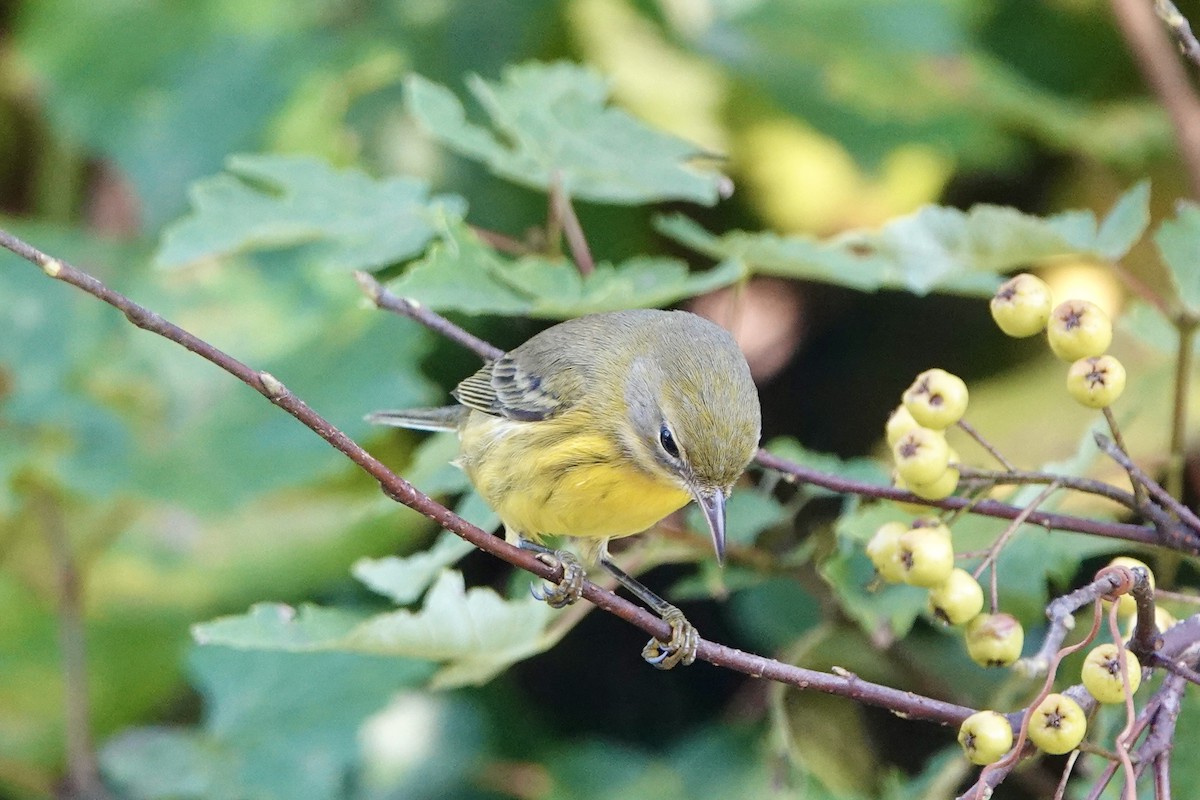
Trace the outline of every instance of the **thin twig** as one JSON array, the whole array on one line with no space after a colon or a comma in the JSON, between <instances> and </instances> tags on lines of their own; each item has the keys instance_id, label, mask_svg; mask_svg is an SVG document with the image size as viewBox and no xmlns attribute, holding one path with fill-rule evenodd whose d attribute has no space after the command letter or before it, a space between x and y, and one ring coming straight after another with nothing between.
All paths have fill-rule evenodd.
<instances>
[{"instance_id":1,"label":"thin twig","mask_svg":"<svg viewBox=\"0 0 1200 800\"><path fill-rule=\"evenodd\" d=\"M1126 715L1126 724L1114 741L1115 751L1125 775L1124 793L1126 800L1136 800L1136 775L1129 751L1137 718L1133 700L1132 686L1130 681L1128 660L1124 656L1124 652L1118 649L1117 662L1123 690ZM1121 642L1121 633L1118 622L1119 603L1114 602L1109 606L1108 621L1111 639L1116 643Z\"/></svg>"},{"instance_id":2,"label":"thin twig","mask_svg":"<svg viewBox=\"0 0 1200 800\"><path fill-rule=\"evenodd\" d=\"M1174 742L1175 729L1187 683L1181 676L1171 674L1165 677L1161 686L1155 697L1156 705L1147 738L1138 749L1137 757L1139 764L1145 764L1158 756L1171 750Z\"/></svg>"},{"instance_id":3,"label":"thin twig","mask_svg":"<svg viewBox=\"0 0 1200 800\"><path fill-rule=\"evenodd\" d=\"M1173 498L1183 498L1184 474L1186 459L1186 438L1188 397L1190 389L1192 365L1194 360L1192 349L1196 331L1196 321L1189 318L1177 321L1178 339L1174 375L1173 401L1170 446L1167 463L1166 490Z\"/></svg>"},{"instance_id":4,"label":"thin twig","mask_svg":"<svg viewBox=\"0 0 1200 800\"><path fill-rule=\"evenodd\" d=\"M497 232L475 226L469 226L472 233L490 247L499 252L518 257L532 255L535 251L528 245L513 238Z\"/></svg>"},{"instance_id":5,"label":"thin twig","mask_svg":"<svg viewBox=\"0 0 1200 800\"><path fill-rule=\"evenodd\" d=\"M1200 519L1193 511L1169 494L1150 476L1130 459L1125 449L1097 432L1095 439L1099 448L1120 465L1129 475L1135 487L1142 486L1153 499L1187 526L1195 537L1200 537Z\"/></svg>"},{"instance_id":6,"label":"thin twig","mask_svg":"<svg viewBox=\"0 0 1200 800\"><path fill-rule=\"evenodd\" d=\"M1113 261L1110 265L1115 274L1128 290L1158 311L1165 319L1173 319L1177 312L1170 302L1164 296L1153 289L1146 283L1119 262Z\"/></svg>"},{"instance_id":7,"label":"thin twig","mask_svg":"<svg viewBox=\"0 0 1200 800\"><path fill-rule=\"evenodd\" d=\"M562 183L560 173L555 171L549 188L552 218L556 219L566 238L573 259L580 273L585 276L594 272L594 261L583 230L575 211L570 197Z\"/></svg>"},{"instance_id":8,"label":"thin twig","mask_svg":"<svg viewBox=\"0 0 1200 800\"><path fill-rule=\"evenodd\" d=\"M1146 82L1167 112L1172 124L1179 151L1187 170L1193 196L1200 197L1200 101L1192 87L1189 76L1175 53L1170 39L1146 0L1110 0L1119 27Z\"/></svg>"},{"instance_id":9,"label":"thin twig","mask_svg":"<svg viewBox=\"0 0 1200 800\"><path fill-rule=\"evenodd\" d=\"M496 361L504 355L504 351L471 334L442 316L411 299L400 297L389 291L370 274L363 271L355 271L354 276L360 288L377 308L388 310L418 322L446 338L463 346L488 361Z\"/></svg>"},{"instance_id":10,"label":"thin twig","mask_svg":"<svg viewBox=\"0 0 1200 800\"><path fill-rule=\"evenodd\" d=\"M761 466L781 472L789 482L813 485L839 494L850 494L916 504L952 511L970 507L970 513L1011 520L1024 512L1023 508L991 500L975 500L954 496L934 501L924 500L904 490L855 480L805 467L760 449L754 459ZM1109 522L1046 512L1035 512L1029 516L1028 521L1052 529L1092 534L1103 537L1176 549L1191 554L1200 554L1200 542L1178 530L1179 526L1169 526L1161 532L1152 527L1125 523Z\"/></svg>"},{"instance_id":11,"label":"thin twig","mask_svg":"<svg viewBox=\"0 0 1200 800\"><path fill-rule=\"evenodd\" d=\"M1171 790L1169 761L1170 751L1165 751L1154 758L1154 782L1155 800L1171 800Z\"/></svg>"},{"instance_id":12,"label":"thin twig","mask_svg":"<svg viewBox=\"0 0 1200 800\"><path fill-rule=\"evenodd\" d=\"M1135 511L1139 510L1133 495L1105 482L1097 480L1037 471L1018 471L1008 472L960 466L960 480L984 480L994 485L1033 485L1057 483L1064 488L1079 492L1103 497L1131 510Z\"/></svg>"},{"instance_id":13,"label":"thin twig","mask_svg":"<svg viewBox=\"0 0 1200 800\"><path fill-rule=\"evenodd\" d=\"M1052 800L1060 800L1064 797L1068 782L1073 771L1080 754L1080 750L1073 750L1068 758L1061 775L1060 780Z\"/></svg>"},{"instance_id":14,"label":"thin twig","mask_svg":"<svg viewBox=\"0 0 1200 800\"><path fill-rule=\"evenodd\" d=\"M1169 672L1180 677L1189 682L1200 686L1200 672L1160 654L1156 654L1149 665L1160 667Z\"/></svg>"},{"instance_id":15,"label":"thin twig","mask_svg":"<svg viewBox=\"0 0 1200 800\"><path fill-rule=\"evenodd\" d=\"M1155 0L1154 7L1155 12L1168 28L1175 39L1180 51L1196 65L1200 65L1200 45L1192 31L1189 22L1179 11L1171 0Z\"/></svg>"},{"instance_id":16,"label":"thin twig","mask_svg":"<svg viewBox=\"0 0 1200 800\"><path fill-rule=\"evenodd\" d=\"M1129 451L1115 416L1110 406L1105 406L1102 411L1111 433L1116 447L1125 455L1127 461ZM1137 509L1142 510L1146 504L1146 487L1136 479L1131 481Z\"/></svg>"},{"instance_id":17,"label":"thin twig","mask_svg":"<svg viewBox=\"0 0 1200 800\"><path fill-rule=\"evenodd\" d=\"M992 610L994 614L997 604L996 570L995 563L1000 552L1012 536L1036 510L1044 502L1061 486L1058 482L1053 482L1037 495L1026 507L1023 514L1017 516L996 539L983 560L973 573L973 577L977 579L988 566L992 566L991 583L991 598Z\"/></svg>"},{"instance_id":18,"label":"thin twig","mask_svg":"<svg viewBox=\"0 0 1200 800\"><path fill-rule=\"evenodd\" d=\"M304 403L273 375L254 369L107 286L89 274L49 256L6 231L0 230L0 245L41 268L46 275L76 287L120 310L133 325L177 343L234 376L302 423L378 481L387 496L429 518L484 551L550 582L562 580L562 567L549 567L528 551L516 547L465 520L413 487ZM976 710L859 679L854 674L834 674L805 669L701 639L697 658L745 674L846 697L866 704L882 707L908 718L921 719L947 725L958 725ZM665 642L671 635L670 626L656 615L585 580L582 598Z\"/></svg>"},{"instance_id":19,"label":"thin twig","mask_svg":"<svg viewBox=\"0 0 1200 800\"><path fill-rule=\"evenodd\" d=\"M43 487L35 486L31 500L54 560L57 580L59 631L64 687L66 778L70 796L98 799L107 797L92 743L86 636L84 623L82 582L58 500Z\"/></svg>"},{"instance_id":20,"label":"thin twig","mask_svg":"<svg viewBox=\"0 0 1200 800\"><path fill-rule=\"evenodd\" d=\"M981 446L991 455L1009 472L1016 472L1015 468L975 427L971 425L964 419L960 419L957 424L959 428L965 432Z\"/></svg>"},{"instance_id":21,"label":"thin twig","mask_svg":"<svg viewBox=\"0 0 1200 800\"><path fill-rule=\"evenodd\" d=\"M1050 602L1045 611L1050 623L1038 653L1019 662L1019 669L1030 675L1042 675L1049 669L1060 650L1068 632L1074 628L1074 614L1077 610L1114 592L1126 582L1127 575L1119 571L1131 572L1128 568L1119 567L1101 571L1092 582Z\"/></svg>"}]
</instances>

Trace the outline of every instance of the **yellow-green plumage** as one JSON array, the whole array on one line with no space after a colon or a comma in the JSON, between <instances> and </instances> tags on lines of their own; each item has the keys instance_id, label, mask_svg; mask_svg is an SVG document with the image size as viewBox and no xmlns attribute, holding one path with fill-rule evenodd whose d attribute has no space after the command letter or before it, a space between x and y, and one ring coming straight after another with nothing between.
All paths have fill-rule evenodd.
<instances>
[{"instance_id":1,"label":"yellow-green plumage","mask_svg":"<svg viewBox=\"0 0 1200 800\"><path fill-rule=\"evenodd\" d=\"M641 532L695 498L722 528L724 498L753 456L759 437L761 411L746 361L731 336L718 325L683 311L636 310L585 316L549 328L463 381L453 393L461 406L413 413L385 412L374 416L375 421L418 427L455 427L462 439L458 462L513 535L535 540L554 534L595 541L591 547L600 548L607 539ZM664 449L662 434L665 427L679 455Z\"/></svg>"},{"instance_id":2,"label":"yellow-green plumage","mask_svg":"<svg viewBox=\"0 0 1200 800\"><path fill-rule=\"evenodd\" d=\"M565 535L583 543L585 558L599 563L671 624L669 641L650 640L642 657L661 669L694 662L700 637L681 612L630 577L607 557L607 540L638 533L694 499L706 514L718 559L723 558L725 498L755 453L760 431L760 407L746 361L731 336L717 325L685 311L636 310L587 316L552 326L465 380L452 392L460 406L372 414L371 421L414 428L457 430L461 439L458 463L504 523L509 540L538 542L547 535ZM564 567L560 584L537 595L558 608L580 598L583 574L576 559L559 550L551 559Z\"/></svg>"}]
</instances>

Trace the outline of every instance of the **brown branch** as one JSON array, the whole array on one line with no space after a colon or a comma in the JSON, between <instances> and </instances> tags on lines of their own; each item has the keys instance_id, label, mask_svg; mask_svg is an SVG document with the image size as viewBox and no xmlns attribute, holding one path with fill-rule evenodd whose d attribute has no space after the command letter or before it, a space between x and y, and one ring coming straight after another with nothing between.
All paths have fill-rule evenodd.
<instances>
[{"instance_id":1,"label":"brown branch","mask_svg":"<svg viewBox=\"0 0 1200 800\"><path fill-rule=\"evenodd\" d=\"M41 268L50 277L75 286L121 311L132 324L180 345L236 377L302 423L378 481L384 494L430 519L488 553L553 583L561 580L561 567L549 568L532 553L513 546L470 523L413 487L295 396L273 375L255 370L221 350L108 287L89 274L49 256L7 232L0 230L0 245ZM852 674L834 674L805 669L708 641L700 641L698 657L713 664L755 677L772 679L801 688L822 691L888 709L901 716L957 726L975 710L866 681ZM583 598L635 626L663 642L671 638L670 626L659 617L590 582L584 582Z\"/></svg>"},{"instance_id":2,"label":"brown branch","mask_svg":"<svg viewBox=\"0 0 1200 800\"><path fill-rule=\"evenodd\" d=\"M594 272L594 261L580 222L568 193L562 184L561 173L555 171L552 177L549 192L551 217L557 229L561 230L565 236L573 259L579 271L584 277Z\"/></svg>"},{"instance_id":3,"label":"brown branch","mask_svg":"<svg viewBox=\"0 0 1200 800\"><path fill-rule=\"evenodd\" d=\"M1188 174L1193 196L1200 197L1200 100L1193 89L1185 69L1176 54L1168 36L1147 0L1111 0L1115 18L1130 50L1146 82L1167 112L1174 129L1177 145Z\"/></svg>"},{"instance_id":4,"label":"brown branch","mask_svg":"<svg viewBox=\"0 0 1200 800\"><path fill-rule=\"evenodd\" d=\"M1169 494L1149 475L1132 461L1125 449L1102 434L1097 433L1094 438L1098 446L1103 452L1119 464L1128 474L1134 486L1143 488L1159 504L1188 528L1193 537L1200 537L1200 519L1193 511ZM1143 513L1150 511L1147 507L1142 506ZM1171 524L1168 519L1165 524Z\"/></svg>"},{"instance_id":5,"label":"brown branch","mask_svg":"<svg viewBox=\"0 0 1200 800\"><path fill-rule=\"evenodd\" d=\"M1078 492L1096 495L1110 500L1133 511L1139 510L1133 495L1103 481L1036 471L1007 471L987 470L959 465L960 478L964 480L982 480L991 485L1044 485L1055 484Z\"/></svg>"},{"instance_id":6,"label":"brown branch","mask_svg":"<svg viewBox=\"0 0 1200 800\"><path fill-rule=\"evenodd\" d=\"M1023 508L988 499L980 500L954 496L936 501L923 500L904 490L854 480L804 467L760 449L754 459L759 465L781 472L789 481L805 483L835 492L923 505L950 511L964 509L976 514L1011 520L1022 514ZM1169 547L1194 555L1200 554L1200 542L1182 534L1175 526L1161 533L1152 527L1123 523L1103 521L1039 511L1029 515L1028 522L1052 529L1084 533L1149 545Z\"/></svg>"},{"instance_id":7,"label":"brown branch","mask_svg":"<svg viewBox=\"0 0 1200 800\"><path fill-rule=\"evenodd\" d=\"M1110 571L1104 570L1090 583L1052 601L1046 607L1046 615L1050 622L1041 647L1035 655L1021 660L1020 666L1028 675L1044 675L1061 649L1066 636L1075 626L1074 613L1079 609L1113 593L1124 583L1130 570L1121 566ZM1142 580L1149 581L1144 571L1140 571Z\"/></svg>"},{"instance_id":8,"label":"brown branch","mask_svg":"<svg viewBox=\"0 0 1200 800\"><path fill-rule=\"evenodd\" d=\"M1196 65L1200 65L1200 45L1195 36L1187 19L1179 11L1171 0L1154 0L1154 8L1155 12L1171 32L1181 52Z\"/></svg>"},{"instance_id":9,"label":"brown branch","mask_svg":"<svg viewBox=\"0 0 1200 800\"><path fill-rule=\"evenodd\" d=\"M439 314L413 300L398 296L388 290L371 275L363 271L355 271L354 276L360 288L376 307L387 310L418 322L433 331L473 352L484 360L495 361L504 356L504 351L471 334Z\"/></svg>"}]
</instances>

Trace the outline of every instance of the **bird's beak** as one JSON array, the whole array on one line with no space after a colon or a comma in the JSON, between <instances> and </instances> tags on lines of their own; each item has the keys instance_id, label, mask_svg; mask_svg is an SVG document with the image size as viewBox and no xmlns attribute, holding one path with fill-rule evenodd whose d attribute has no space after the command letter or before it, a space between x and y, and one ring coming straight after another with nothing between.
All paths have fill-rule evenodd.
<instances>
[{"instance_id":1,"label":"bird's beak","mask_svg":"<svg viewBox=\"0 0 1200 800\"><path fill-rule=\"evenodd\" d=\"M698 490L693 493L697 503L702 510L709 527L718 564L723 565L725 550L725 494L720 488L712 490Z\"/></svg>"}]
</instances>

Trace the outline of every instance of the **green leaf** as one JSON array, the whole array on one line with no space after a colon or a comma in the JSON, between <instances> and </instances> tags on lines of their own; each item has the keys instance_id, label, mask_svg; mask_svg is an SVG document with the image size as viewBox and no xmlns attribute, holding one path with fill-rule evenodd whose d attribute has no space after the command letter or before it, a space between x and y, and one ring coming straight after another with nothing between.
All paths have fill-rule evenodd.
<instances>
[{"instance_id":1,"label":"green leaf","mask_svg":"<svg viewBox=\"0 0 1200 800\"><path fill-rule=\"evenodd\" d=\"M18 47L33 67L46 113L62 140L114 162L118 172L134 186L139 217L146 230L155 230L185 208L184 185L218 168L226 154L262 145L264 128L285 103L295 84L324 65L334 51L321 37L284 24L273 27L269 36L251 29L246 11L207 1L181 6L158 3L129 5L101 3L81 5L70 0L46 0L19 14Z\"/></svg>"},{"instance_id":2,"label":"green leaf","mask_svg":"<svg viewBox=\"0 0 1200 800\"><path fill-rule=\"evenodd\" d=\"M818 600L791 577L772 579L736 592L729 600L728 612L757 649L762 652L777 652L791 644L820 624L823 618Z\"/></svg>"},{"instance_id":3,"label":"green leaf","mask_svg":"<svg viewBox=\"0 0 1200 800\"><path fill-rule=\"evenodd\" d=\"M474 314L517 315L556 319L627 308L664 306L732 283L742 278L742 270L734 265L722 265L702 273L689 273L686 264L675 259L636 257L616 265L601 262L590 275L582 275L576 267L563 259L555 261L533 256L513 260L504 258L481 242L465 225L450 225L442 232L443 240L433 245L425 257L408 267L404 274L389 283L388 290L439 311L456 311Z\"/></svg>"},{"instance_id":4,"label":"green leaf","mask_svg":"<svg viewBox=\"0 0 1200 800\"><path fill-rule=\"evenodd\" d=\"M906 636L916 620L927 608L928 591L905 585L883 584L878 580L873 566L865 554L865 545L880 525L889 521L910 519L891 504L876 503L862 506L838 519L836 527L839 550L821 563L820 569L822 576L832 587L848 615L855 620L869 637L876 637L884 633L900 638Z\"/></svg>"},{"instance_id":5,"label":"green leaf","mask_svg":"<svg viewBox=\"0 0 1200 800\"><path fill-rule=\"evenodd\" d=\"M465 589L461 573L444 570L430 589L420 612L401 610L367 617L346 611L305 606L298 611L279 604L257 604L247 615L222 618L193 627L197 642L243 648L294 651L344 651L366 654L399 656L438 662L443 665L431 684L437 689L484 683L515 662L546 649L549 643L543 633L553 611L545 604L531 597L507 601L488 588Z\"/></svg>"},{"instance_id":6,"label":"green leaf","mask_svg":"<svg viewBox=\"0 0 1200 800\"><path fill-rule=\"evenodd\" d=\"M187 501L194 507L227 508L258 493L283 486L294 486L345 466L344 459L323 440L239 383L203 368L167 374L173 379L184 376L167 396L186 407L146 438L137 481L158 497ZM254 363L286 384L298 396L351 437L363 435L371 428L362 418L366 411L391 405L417 406L438 396L432 385L421 373L417 364L431 345L432 335L414 325L398 329L384 314L366 312L347 298L337 314L325 307L321 327L289 339L286 353ZM185 387L192 387L205 402L188 402ZM308 282L302 275L293 274L289 287ZM343 288L353 293L352 281L345 279Z\"/></svg>"},{"instance_id":7,"label":"green leaf","mask_svg":"<svg viewBox=\"0 0 1200 800\"><path fill-rule=\"evenodd\" d=\"M521 185L548 191L557 178L566 194L573 199L614 204L635 204L684 199L712 206L718 199L721 185L728 180L714 170L701 170L687 163L705 154L690 143L653 130L620 109L607 107L608 89L605 80L586 68L561 62L552 64L531 63L507 68L498 84L473 76L467 80L468 89L486 112L494 131L468 121L463 105L450 90L414 74L406 82L408 108L420 123L443 144L463 156L484 162L495 174Z\"/></svg>"},{"instance_id":8,"label":"green leaf","mask_svg":"<svg viewBox=\"0 0 1200 800\"><path fill-rule=\"evenodd\" d=\"M751 274L763 274L835 284L866 291L890 288L925 294L933 290L983 296L993 293L1001 274L1037 260L1068 255L1120 258L1139 237L1147 221L1148 184L1140 184L1126 194L1100 227L1091 211L1070 211L1044 218L1024 214L1006 206L978 205L967 211L932 205L892 221L877 230L852 230L821 242L811 237L735 231L717 237L681 214L658 219L657 230L680 243Z\"/></svg>"},{"instance_id":9,"label":"green leaf","mask_svg":"<svg viewBox=\"0 0 1200 800\"><path fill-rule=\"evenodd\" d=\"M1117 260L1123 257L1141 238L1150 223L1149 201L1150 197L1150 180L1143 180L1122 195L1102 222L1097 235L1096 247L1098 252L1111 260Z\"/></svg>"},{"instance_id":10,"label":"green leaf","mask_svg":"<svg viewBox=\"0 0 1200 800\"><path fill-rule=\"evenodd\" d=\"M354 576L375 592L386 596L399 605L406 605L415 601L445 568L451 566L474 549L473 545L449 531L444 531L430 549L405 558L393 557L360 560L353 567Z\"/></svg>"},{"instance_id":11,"label":"green leaf","mask_svg":"<svg viewBox=\"0 0 1200 800\"><path fill-rule=\"evenodd\" d=\"M227 159L227 172L195 183L191 193L194 213L168 228L156 260L161 267L177 267L240 253L304 246L312 262L337 270L372 270L410 258L423 251L444 219L462 217L466 205L457 197L443 195L430 198L425 182L403 177L374 180L356 170L337 171L319 159L304 156L236 155Z\"/></svg>"},{"instance_id":12,"label":"green leaf","mask_svg":"<svg viewBox=\"0 0 1200 800\"><path fill-rule=\"evenodd\" d=\"M1176 204L1176 218L1165 220L1153 237L1165 264L1178 297L1194 313L1200 312L1200 206L1190 200L1179 200Z\"/></svg>"},{"instance_id":13,"label":"green leaf","mask_svg":"<svg viewBox=\"0 0 1200 800\"><path fill-rule=\"evenodd\" d=\"M344 797L345 773L359 760L358 730L367 716L381 709L397 690L418 685L428 678L433 666L422 662L339 653L308 653L248 652L212 646L196 649L191 662L197 684L206 701L205 722L201 729L142 728L125 732L107 743L99 755L106 778L121 789L123 795L139 798L195 798L199 800L235 800L254 796L266 800L333 800Z\"/></svg>"}]
</instances>

